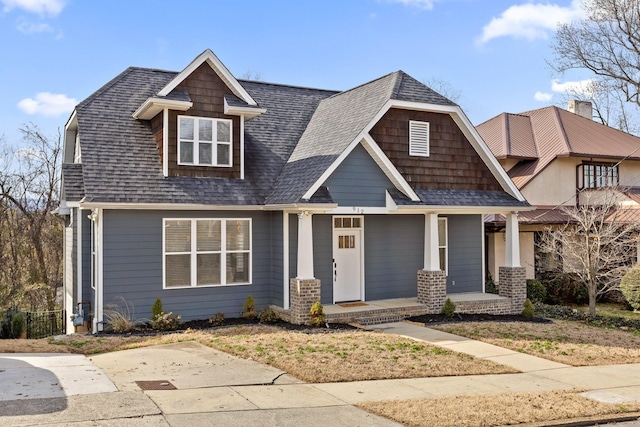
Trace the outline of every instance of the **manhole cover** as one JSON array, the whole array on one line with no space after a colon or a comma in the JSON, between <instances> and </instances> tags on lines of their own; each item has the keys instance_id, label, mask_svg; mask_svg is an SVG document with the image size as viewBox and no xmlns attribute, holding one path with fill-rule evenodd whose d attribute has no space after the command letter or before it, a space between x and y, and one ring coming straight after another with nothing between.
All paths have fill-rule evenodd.
<instances>
[{"instance_id":1,"label":"manhole cover","mask_svg":"<svg viewBox=\"0 0 640 427\"><path fill-rule=\"evenodd\" d=\"M141 390L176 390L177 388L167 380L156 380L152 381L135 381L138 386L139 386Z\"/></svg>"}]
</instances>

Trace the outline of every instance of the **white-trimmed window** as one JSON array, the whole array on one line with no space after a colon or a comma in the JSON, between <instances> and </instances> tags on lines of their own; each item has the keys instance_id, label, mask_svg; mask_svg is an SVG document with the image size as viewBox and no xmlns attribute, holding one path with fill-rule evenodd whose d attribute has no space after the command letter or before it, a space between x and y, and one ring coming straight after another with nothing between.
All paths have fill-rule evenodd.
<instances>
[{"instance_id":1,"label":"white-trimmed window","mask_svg":"<svg viewBox=\"0 0 640 427\"><path fill-rule=\"evenodd\" d=\"M251 284L251 219L164 219L163 226L164 288L178 288L245 284Z\"/></svg>"},{"instance_id":2,"label":"white-trimmed window","mask_svg":"<svg viewBox=\"0 0 640 427\"><path fill-rule=\"evenodd\" d=\"M445 271L448 276L448 227L447 218L438 218L438 246L439 252L440 270Z\"/></svg>"},{"instance_id":3,"label":"white-trimmed window","mask_svg":"<svg viewBox=\"0 0 640 427\"><path fill-rule=\"evenodd\" d=\"M227 119L217 119L187 116L178 116L178 163L182 165L214 166L223 167L232 167L232 121Z\"/></svg>"},{"instance_id":4,"label":"white-trimmed window","mask_svg":"<svg viewBox=\"0 0 640 427\"><path fill-rule=\"evenodd\" d=\"M430 146L429 131L430 126L429 122L417 121L413 121L409 120L409 155L414 156L429 157Z\"/></svg>"}]
</instances>

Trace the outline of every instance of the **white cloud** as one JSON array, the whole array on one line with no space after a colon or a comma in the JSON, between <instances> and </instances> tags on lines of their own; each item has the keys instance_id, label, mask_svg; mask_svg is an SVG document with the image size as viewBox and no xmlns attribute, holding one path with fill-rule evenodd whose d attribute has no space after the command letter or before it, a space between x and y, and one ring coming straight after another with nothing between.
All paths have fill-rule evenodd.
<instances>
[{"instance_id":1,"label":"white cloud","mask_svg":"<svg viewBox=\"0 0 640 427\"><path fill-rule=\"evenodd\" d=\"M578 81L569 81L562 83L557 79L553 79L551 83L551 91L559 93L566 93L578 95L583 95L589 97L593 97L594 93L594 87L595 79L589 79Z\"/></svg>"},{"instance_id":2,"label":"white cloud","mask_svg":"<svg viewBox=\"0 0 640 427\"><path fill-rule=\"evenodd\" d=\"M399 3L405 5L403 6L408 6L415 7L427 10L429 10L433 9L434 3L435 0L387 0L388 2L395 3Z\"/></svg>"},{"instance_id":3,"label":"white cloud","mask_svg":"<svg viewBox=\"0 0 640 427\"><path fill-rule=\"evenodd\" d=\"M50 32L54 29L49 25L45 23L35 23L22 19L18 20L17 29L21 32L25 34L35 34L39 33Z\"/></svg>"},{"instance_id":4,"label":"white cloud","mask_svg":"<svg viewBox=\"0 0 640 427\"><path fill-rule=\"evenodd\" d=\"M584 12L580 6L580 0L573 0L569 7L562 7L554 4L530 3L512 6L507 9L497 18L493 18L490 23L484 26L482 33L478 40L478 44L483 44L495 38L510 36L516 38L523 38L529 41L540 38L544 39L548 37L549 33L557 28L558 24L571 22L584 16Z\"/></svg>"},{"instance_id":5,"label":"white cloud","mask_svg":"<svg viewBox=\"0 0 640 427\"><path fill-rule=\"evenodd\" d=\"M41 16L57 16L62 11L65 6L66 0L0 0L4 5L4 11L7 12L15 8L23 10L27 12L37 14Z\"/></svg>"},{"instance_id":6,"label":"white cloud","mask_svg":"<svg viewBox=\"0 0 640 427\"><path fill-rule=\"evenodd\" d=\"M544 102L548 102L552 100L553 95L551 94L538 91L534 94L534 99L537 101Z\"/></svg>"},{"instance_id":7,"label":"white cloud","mask_svg":"<svg viewBox=\"0 0 640 427\"><path fill-rule=\"evenodd\" d=\"M31 115L37 114L45 116L57 116L62 114L71 112L77 103L77 101L73 98L69 98L63 94L55 94L47 92L41 92L36 95L35 99L31 98L27 98L20 101L17 105L21 110Z\"/></svg>"}]
</instances>

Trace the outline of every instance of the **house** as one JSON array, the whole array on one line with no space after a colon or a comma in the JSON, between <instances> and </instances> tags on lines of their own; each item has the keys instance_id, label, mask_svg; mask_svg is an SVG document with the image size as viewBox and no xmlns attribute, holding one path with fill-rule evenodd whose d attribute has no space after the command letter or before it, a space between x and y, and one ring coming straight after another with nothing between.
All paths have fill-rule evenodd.
<instances>
[{"instance_id":1,"label":"house","mask_svg":"<svg viewBox=\"0 0 640 427\"><path fill-rule=\"evenodd\" d=\"M238 318L246 296L253 295L258 309L271 305L295 323L307 321L310 304L318 300L327 306L339 302L409 298L426 311L439 311L448 295L460 293L484 293L484 214L504 214L508 218L510 247L503 267L514 284L494 306L504 311L521 310L525 275L519 266L516 212L531 208L458 106L400 70L352 89L340 92L236 79L209 49L179 72L130 67L78 105L65 125L61 212L65 217L65 308L72 313L83 307L84 320L91 319L93 332L102 330L106 307L127 303L139 317L147 317L154 300L161 297L165 310L180 314L184 320L205 319L219 312Z\"/></svg>"},{"instance_id":2,"label":"house","mask_svg":"<svg viewBox=\"0 0 640 427\"><path fill-rule=\"evenodd\" d=\"M592 120L592 106L590 102L580 101L570 101L568 110L552 106L517 114L503 113L477 126L477 130L525 198L535 206L535 210L521 212L519 216L521 265L525 267L527 279L539 278L547 271L553 268L553 258L537 249L540 233L547 227L566 223L570 220L560 207L571 207L586 203L596 190L611 189L619 193L619 203L628 208L636 208L640 206L640 138L607 126ZM488 271L496 281L500 281L498 268L504 252L504 217L498 214L489 217L486 225Z\"/></svg>"}]
</instances>

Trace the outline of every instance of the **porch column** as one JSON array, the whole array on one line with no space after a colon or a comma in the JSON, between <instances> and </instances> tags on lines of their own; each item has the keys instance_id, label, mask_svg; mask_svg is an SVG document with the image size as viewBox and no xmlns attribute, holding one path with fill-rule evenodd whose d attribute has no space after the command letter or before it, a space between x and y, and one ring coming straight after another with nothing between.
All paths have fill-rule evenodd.
<instances>
[{"instance_id":1,"label":"porch column","mask_svg":"<svg viewBox=\"0 0 640 427\"><path fill-rule=\"evenodd\" d=\"M517 212L513 212L506 216L505 252L505 267L520 267L519 235L519 229L518 225Z\"/></svg>"},{"instance_id":2,"label":"porch column","mask_svg":"<svg viewBox=\"0 0 640 427\"><path fill-rule=\"evenodd\" d=\"M440 271L440 265L439 254L438 215L431 213L429 214L425 214L425 232L424 255L424 271Z\"/></svg>"},{"instance_id":3,"label":"porch column","mask_svg":"<svg viewBox=\"0 0 640 427\"><path fill-rule=\"evenodd\" d=\"M298 215L298 243L297 266L297 272L296 279L314 279L313 258L313 236L312 215L308 212L303 212Z\"/></svg>"},{"instance_id":4,"label":"porch column","mask_svg":"<svg viewBox=\"0 0 640 427\"><path fill-rule=\"evenodd\" d=\"M523 308L523 304L526 298L526 269L520 266L519 235L517 212L514 212L507 215L506 220L505 251L505 265L499 268L499 279L498 290L500 295L511 299L511 308L512 314L520 314Z\"/></svg>"},{"instance_id":5,"label":"porch column","mask_svg":"<svg viewBox=\"0 0 640 427\"><path fill-rule=\"evenodd\" d=\"M417 296L418 302L427 306L429 313L439 313L444 305L446 298L446 275L445 271L440 270L439 247L438 215L434 213L429 213L425 215L424 259L424 269L417 272Z\"/></svg>"},{"instance_id":6,"label":"porch column","mask_svg":"<svg viewBox=\"0 0 640 427\"><path fill-rule=\"evenodd\" d=\"M316 301L320 301L321 295L320 289L321 283L314 277L313 256L313 237L312 214L306 211L298 214L297 276L290 280L290 305L291 323L298 324L305 324L309 322L310 318L310 308Z\"/></svg>"}]
</instances>

